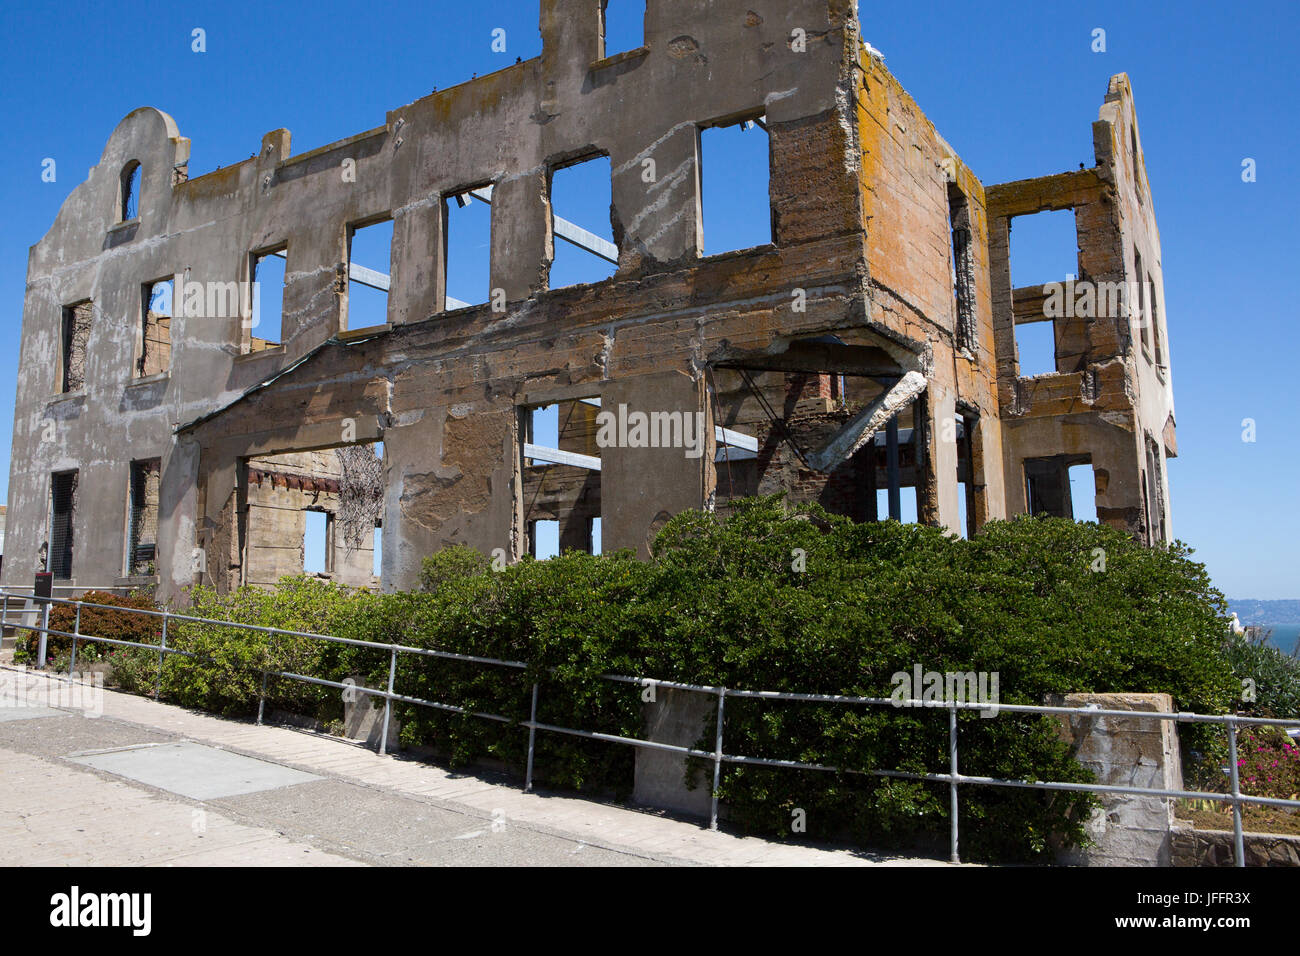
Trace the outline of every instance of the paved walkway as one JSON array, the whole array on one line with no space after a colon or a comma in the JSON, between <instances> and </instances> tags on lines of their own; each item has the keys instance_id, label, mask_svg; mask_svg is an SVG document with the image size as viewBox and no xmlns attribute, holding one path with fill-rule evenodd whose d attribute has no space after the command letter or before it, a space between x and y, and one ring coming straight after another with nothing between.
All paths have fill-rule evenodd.
<instances>
[{"instance_id":1,"label":"paved walkway","mask_svg":"<svg viewBox=\"0 0 1300 956\"><path fill-rule=\"evenodd\" d=\"M122 693L102 690L89 711L64 681L0 666L0 863L7 865L773 865L949 865L943 862L866 854L846 849L781 843L711 831L701 826L634 809L549 793L524 794L519 786L399 757L382 757L356 743L294 729L228 720Z\"/></svg>"}]
</instances>

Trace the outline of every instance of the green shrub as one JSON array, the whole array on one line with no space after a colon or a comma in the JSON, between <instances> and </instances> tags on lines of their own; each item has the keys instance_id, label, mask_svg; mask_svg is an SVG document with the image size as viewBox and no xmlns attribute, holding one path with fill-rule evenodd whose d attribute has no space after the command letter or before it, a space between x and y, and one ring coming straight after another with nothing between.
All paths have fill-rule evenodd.
<instances>
[{"instance_id":1,"label":"green shrub","mask_svg":"<svg viewBox=\"0 0 1300 956\"><path fill-rule=\"evenodd\" d=\"M197 590L193 614L520 662L521 668L504 668L422 655L399 654L395 687L402 694L503 717L504 723L398 702L404 742L436 746L456 765L490 756L523 769L532 686L539 687L539 722L625 736L644 736L642 686L601 679L607 672L735 688L890 697L894 674L922 670L998 673L1000 702L1041 704L1049 694L1120 691L1168 692L1178 708L1217 714L1231 709L1241 689L1222 651L1226 606L1183 544L1149 550L1109 527L1040 517L990 523L970 542L919 525L850 522L813 505L788 508L778 497L740 501L727 521L704 511L680 514L661 529L647 563L624 553L595 556L571 552L543 562L527 559L498 571L469 549L451 547L424 562L421 593L359 594L305 578L286 579L274 593L245 589L223 597ZM726 764L720 792L731 821L744 829L789 838L794 812L802 809L809 837L844 837L880 847L946 843L949 810L946 784L873 777L856 771L947 772L947 711L727 698L724 748L729 753L828 765L838 773ZM227 713L254 712L263 667L384 687L390 660L388 651L177 624L175 643L204 657L168 661L163 684L166 698ZM959 803L964 858L1032 861L1085 838L1083 822L1094 802L1088 795L964 786ZM959 722L961 772L1015 779L1087 780L1049 717L1003 713L993 719L962 712ZM632 784L634 748L539 731L535 775L553 785L626 793ZM327 719L340 709L338 690L272 680L274 705ZM1214 750L1204 727L1180 727L1187 752ZM698 749L713 750L713 716L701 723Z\"/></svg>"},{"instance_id":2,"label":"green shrub","mask_svg":"<svg viewBox=\"0 0 1300 956\"><path fill-rule=\"evenodd\" d=\"M79 629L77 628L77 608L67 604L51 604L48 627L53 630L84 635L77 643L78 662L88 664L103 659L111 659L132 649L86 639L96 637L150 644L160 643L161 618L96 607L81 607ZM103 591L88 591L79 599L90 604L108 605L113 608L158 610L153 602L143 595L120 596ZM39 646L39 633L27 631L16 641L15 662L35 664ZM47 640L47 663L53 661L61 663L70 661L72 638L51 634Z\"/></svg>"},{"instance_id":3,"label":"green shrub","mask_svg":"<svg viewBox=\"0 0 1300 956\"><path fill-rule=\"evenodd\" d=\"M1240 711L1254 715L1291 719L1300 717L1300 660L1267 643L1265 638L1255 640L1245 633L1228 636L1225 645L1226 657L1243 691ZM1249 688L1254 694L1244 693Z\"/></svg>"},{"instance_id":4,"label":"green shrub","mask_svg":"<svg viewBox=\"0 0 1300 956\"><path fill-rule=\"evenodd\" d=\"M163 670L162 697L190 707L201 708L232 716L251 716L257 714L263 671L280 671L312 676L326 676L331 669L330 645L311 638L273 634L211 624L172 620L167 645L195 656L168 655ZM222 595L209 588L194 588L188 616L317 634L331 634L342 609L359 596L345 587L303 575L284 577L273 591L246 586ZM338 690L288 679L270 678L267 683L266 706L330 721L342 713Z\"/></svg>"}]
</instances>

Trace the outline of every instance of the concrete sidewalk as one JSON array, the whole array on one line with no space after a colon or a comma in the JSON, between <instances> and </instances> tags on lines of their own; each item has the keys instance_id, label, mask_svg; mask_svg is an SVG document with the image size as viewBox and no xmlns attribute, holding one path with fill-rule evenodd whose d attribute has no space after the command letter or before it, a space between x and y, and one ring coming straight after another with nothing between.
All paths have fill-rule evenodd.
<instances>
[{"instance_id":1,"label":"concrete sidewalk","mask_svg":"<svg viewBox=\"0 0 1300 956\"><path fill-rule=\"evenodd\" d=\"M840 848L781 843L723 833L651 813L569 796L523 793L520 786L398 757L383 757L353 742L292 729L228 720L127 694L102 690L91 710L102 707L102 716L88 716L85 699L69 701L70 685L43 674L4 667L0 679L10 693L0 697L0 859L6 865L821 865L950 865L941 861L876 855Z\"/></svg>"}]
</instances>

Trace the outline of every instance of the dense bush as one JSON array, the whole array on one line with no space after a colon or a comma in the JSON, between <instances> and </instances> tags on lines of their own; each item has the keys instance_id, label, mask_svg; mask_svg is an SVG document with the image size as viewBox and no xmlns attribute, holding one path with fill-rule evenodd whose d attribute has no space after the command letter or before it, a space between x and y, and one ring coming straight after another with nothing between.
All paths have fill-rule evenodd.
<instances>
[{"instance_id":1,"label":"dense bush","mask_svg":"<svg viewBox=\"0 0 1300 956\"><path fill-rule=\"evenodd\" d=\"M1240 711L1254 715L1284 718L1300 718L1300 660L1267 643L1265 638L1252 639L1248 633L1228 636L1225 647L1227 659L1243 690Z\"/></svg>"},{"instance_id":2,"label":"dense bush","mask_svg":"<svg viewBox=\"0 0 1300 956\"><path fill-rule=\"evenodd\" d=\"M67 604L51 604L48 627L52 630L140 643L155 644L159 642L161 623L159 618L96 607L81 607L79 628L77 628L77 607ZM148 597L138 594L122 596L100 591L87 591L81 598L85 603L110 606L114 608L156 610L155 605ZM103 659L114 659L119 654L130 650L108 644L80 639L78 643L78 662L87 664ZM47 640L47 662L63 666L71 659L72 638L51 634ZM15 650L15 662L34 664L39 648L39 633L27 630L18 638Z\"/></svg>"},{"instance_id":3,"label":"dense bush","mask_svg":"<svg viewBox=\"0 0 1300 956\"><path fill-rule=\"evenodd\" d=\"M163 669L162 696L178 703L234 716L252 716L258 711L263 671L278 671L321 677L333 673L333 646L311 638L244 630L240 628L174 620L170 624L168 645L195 656L168 655ZM246 586L224 596L207 587L192 591L192 605L185 613L189 616L317 634L336 633L336 623L344 607L359 595L338 585L307 576L283 578L274 592ZM266 706L329 720L341 716L341 700L336 690L295 680L273 678L267 681Z\"/></svg>"},{"instance_id":4,"label":"dense bush","mask_svg":"<svg viewBox=\"0 0 1300 956\"><path fill-rule=\"evenodd\" d=\"M602 680L607 672L737 688L890 697L896 672L996 672L1001 703L1040 703L1053 692L1167 691L1179 708L1211 713L1228 711L1240 689L1222 652L1225 605L1183 545L1149 550L1109 527L1038 517L991 523L970 542L919 525L856 524L813 506L787 507L777 498L740 502L730 520L694 511L672 518L656 539L651 560L569 553L542 563L527 559L497 572L469 549L449 548L426 561L423 593L353 593L306 578L287 579L275 594L246 589L224 597L199 590L193 614L516 661L520 668L500 668L430 656L399 655L397 692L503 717L506 724L408 704L395 705L405 743L436 746L456 764L491 756L522 769L528 732L511 724L528 718L532 685L539 685L539 721L612 734L643 736L641 686ZM948 826L947 786L863 775L726 765L721 797L733 823L750 830L788 837L795 810L802 810L808 836L852 838L875 847L945 843ZM728 697L724 745L728 753L818 763L853 771L947 772L947 714L941 710L776 702ZM264 667L342 680L353 675L379 687L388 677L388 651L251 634L205 625L178 625L173 643L203 657L167 662L164 697L229 713L253 713ZM1082 821L1093 802L1086 795L965 786L960 803L963 856L972 859L1030 860L1083 838ZM1048 717L1002 714L992 720L964 712L959 719L961 772L1018 779L1087 780ZM632 782L633 748L539 731L536 772L552 784L626 792ZM339 710L339 691L272 680L274 705L328 719ZM1202 728L1184 728L1188 750L1209 750ZM712 750L712 717L700 726L699 748Z\"/></svg>"}]
</instances>

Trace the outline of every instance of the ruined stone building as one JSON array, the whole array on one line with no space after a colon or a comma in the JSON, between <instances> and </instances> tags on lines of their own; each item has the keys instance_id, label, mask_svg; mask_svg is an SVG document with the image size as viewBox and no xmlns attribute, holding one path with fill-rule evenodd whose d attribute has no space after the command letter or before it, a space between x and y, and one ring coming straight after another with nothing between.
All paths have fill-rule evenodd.
<instances>
[{"instance_id":1,"label":"ruined stone building","mask_svg":"<svg viewBox=\"0 0 1300 956\"><path fill-rule=\"evenodd\" d=\"M142 107L120 121L95 166L30 253L9 493L5 583L26 584L43 565L74 586L156 582L166 598L193 584L268 583L303 566L305 521L326 522L326 576L372 586L373 528L383 526L382 586L415 586L423 557L456 542L515 560L537 548L538 527L553 521L562 548L646 549L671 514L780 490L865 521L904 515L960 533L1027 511L1071 515L1069 467L1092 466L1098 519L1152 543L1171 535L1166 459L1176 453L1159 238L1128 77L1113 76L1092 130L1096 165L1019 182L981 184L862 39L853 0L648 0L642 47L606 56L601 0L541 0L542 55L394 109L378 127L295 157L287 129L266 133L254 158L188 179L189 142L166 113ZM700 186L709 129L739 123L767 141L771 242L704 257ZM1008 261L1015 220L1048 210L1072 210L1078 232L1075 277L1060 294L1058 274L1013 289ZM447 296L448 216L464 201L490 202L490 283L478 305ZM612 245L553 213L550 188L555 172L599 156L610 166ZM550 289L556 242L572 243L617 263L608 280ZM1055 371L1021 376L1016 327L1052 322ZM385 220L393 228L389 263L350 262L354 234ZM387 292L387 322L360 328L349 322L349 297L358 285ZM281 316L251 327L251 290L282 268ZM537 434L538 408L554 416L552 437Z\"/></svg>"}]
</instances>

